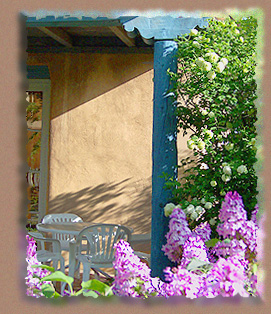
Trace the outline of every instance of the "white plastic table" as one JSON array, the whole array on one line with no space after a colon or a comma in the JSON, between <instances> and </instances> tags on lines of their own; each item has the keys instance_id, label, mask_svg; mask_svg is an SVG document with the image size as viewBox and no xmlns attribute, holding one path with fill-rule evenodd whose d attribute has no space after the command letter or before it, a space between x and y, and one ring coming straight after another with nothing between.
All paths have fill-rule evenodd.
<instances>
[{"instance_id":1,"label":"white plastic table","mask_svg":"<svg viewBox=\"0 0 271 314\"><path fill-rule=\"evenodd\" d=\"M96 223L84 222L68 222L66 223L46 223L48 224L42 223L38 223L36 227L40 232L50 233L54 233L69 234L76 236L85 228L94 224Z\"/></svg>"},{"instance_id":2,"label":"white plastic table","mask_svg":"<svg viewBox=\"0 0 271 314\"><path fill-rule=\"evenodd\" d=\"M42 223L38 223L36 227L40 232L46 233L50 233L67 234L75 236L75 237L79 235L79 234L83 229L87 227L95 224L96 223L84 222L68 222L66 223L52 223L48 224ZM76 252L75 239L71 239L69 242L69 275L74 275L76 259L75 260ZM134 231L130 228L131 229L131 233Z\"/></svg>"}]
</instances>

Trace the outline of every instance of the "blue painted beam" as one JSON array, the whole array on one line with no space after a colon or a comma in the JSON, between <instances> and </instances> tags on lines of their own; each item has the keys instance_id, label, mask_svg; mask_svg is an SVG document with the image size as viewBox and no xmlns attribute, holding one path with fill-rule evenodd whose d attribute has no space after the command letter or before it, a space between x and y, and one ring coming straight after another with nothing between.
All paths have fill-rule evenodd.
<instances>
[{"instance_id":1,"label":"blue painted beam","mask_svg":"<svg viewBox=\"0 0 271 314\"><path fill-rule=\"evenodd\" d=\"M175 114L175 109L172 98L168 96L168 91L170 84L170 79L167 70L177 71L177 60L176 56L177 48L177 42L172 41L156 41L154 47L154 92L153 119L152 168L152 219L151 262L152 268L151 275L154 277L158 276L163 279L163 270L168 266L174 266L164 254L161 250L162 245L166 243L165 235L168 231L168 226L169 220L164 215L164 207L171 197L170 192L164 189L165 180L161 177L164 172L176 178L177 176L177 150L176 146L177 130L177 122Z\"/></svg>"}]
</instances>

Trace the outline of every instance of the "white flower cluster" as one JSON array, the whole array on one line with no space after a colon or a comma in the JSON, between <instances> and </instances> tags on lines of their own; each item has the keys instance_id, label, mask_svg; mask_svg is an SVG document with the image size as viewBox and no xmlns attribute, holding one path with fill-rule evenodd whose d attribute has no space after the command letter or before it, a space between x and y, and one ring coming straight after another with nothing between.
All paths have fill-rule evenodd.
<instances>
[{"instance_id":1,"label":"white flower cluster","mask_svg":"<svg viewBox=\"0 0 271 314\"><path fill-rule=\"evenodd\" d=\"M209 52L205 54L205 58L206 58L210 61L207 61L202 57L197 58L195 62L202 70L208 72L207 74L207 78L211 80L213 80L216 76L216 72L218 73L222 73L228 63L228 59L223 57L219 60L219 55L214 52ZM195 46L195 42L193 42L193 46Z\"/></svg>"},{"instance_id":2,"label":"white flower cluster","mask_svg":"<svg viewBox=\"0 0 271 314\"><path fill-rule=\"evenodd\" d=\"M205 142L201 139L200 139L196 136L192 136L187 142L187 146L189 149L193 149L198 148L199 150L203 150L205 147Z\"/></svg>"},{"instance_id":3,"label":"white flower cluster","mask_svg":"<svg viewBox=\"0 0 271 314\"><path fill-rule=\"evenodd\" d=\"M184 210L184 212L188 218L189 216L191 220L195 220L196 219L204 212L204 208L201 206L196 206L196 207L192 204L188 205Z\"/></svg>"},{"instance_id":4,"label":"white flower cluster","mask_svg":"<svg viewBox=\"0 0 271 314\"><path fill-rule=\"evenodd\" d=\"M231 180L232 170L228 163L222 163L222 170L223 172L222 177L221 177L224 182L227 182ZM236 170L238 174L247 174L248 172L247 167L244 165L240 165ZM212 186L212 183L211 184Z\"/></svg>"},{"instance_id":5,"label":"white flower cluster","mask_svg":"<svg viewBox=\"0 0 271 314\"><path fill-rule=\"evenodd\" d=\"M206 202L205 198L203 198L202 197L201 202L204 206L205 210L206 208L207 210L212 208L213 204L210 202Z\"/></svg>"}]
</instances>

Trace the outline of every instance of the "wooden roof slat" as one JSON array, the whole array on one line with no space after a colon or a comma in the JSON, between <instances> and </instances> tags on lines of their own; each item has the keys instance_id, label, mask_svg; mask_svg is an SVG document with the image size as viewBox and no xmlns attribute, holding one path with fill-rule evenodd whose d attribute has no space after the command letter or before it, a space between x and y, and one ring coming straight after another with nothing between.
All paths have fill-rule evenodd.
<instances>
[{"instance_id":1,"label":"wooden roof slat","mask_svg":"<svg viewBox=\"0 0 271 314\"><path fill-rule=\"evenodd\" d=\"M37 28L63 45L70 48L73 46L71 37L69 36L67 32L60 28L55 28L47 27L39 26L41 27L37 27Z\"/></svg>"},{"instance_id":2,"label":"wooden roof slat","mask_svg":"<svg viewBox=\"0 0 271 314\"><path fill-rule=\"evenodd\" d=\"M135 39L128 36L126 32L122 27L118 26L109 26L109 29L121 40L129 47L135 46Z\"/></svg>"}]
</instances>

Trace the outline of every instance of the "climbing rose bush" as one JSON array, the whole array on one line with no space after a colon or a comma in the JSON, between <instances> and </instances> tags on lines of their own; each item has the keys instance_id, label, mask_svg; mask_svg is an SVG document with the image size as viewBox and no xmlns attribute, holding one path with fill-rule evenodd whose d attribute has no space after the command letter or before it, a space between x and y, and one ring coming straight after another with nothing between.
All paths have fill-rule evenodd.
<instances>
[{"instance_id":1,"label":"climbing rose bush","mask_svg":"<svg viewBox=\"0 0 271 314\"><path fill-rule=\"evenodd\" d=\"M179 167L183 174L178 181L173 178L167 178L166 188L171 189L173 196L171 203L180 204L184 211L201 206L203 210L199 211L191 210L189 218L194 227L204 222L209 222L212 230L212 236L217 236L216 229L220 205L227 192L236 191L243 197L244 209L249 219L257 203L257 178L254 167L256 160L256 150L255 145L257 112L255 104L257 86L254 78L256 65L255 56L257 21L253 16L235 21L228 18L222 21L211 19L207 28L191 32L188 36L178 38L178 73L170 73L173 87L170 91L174 98L178 123L178 131L188 136L187 146L191 153L187 158L181 159ZM255 233L253 227L249 222L248 227L251 233Z\"/></svg>"}]
</instances>

